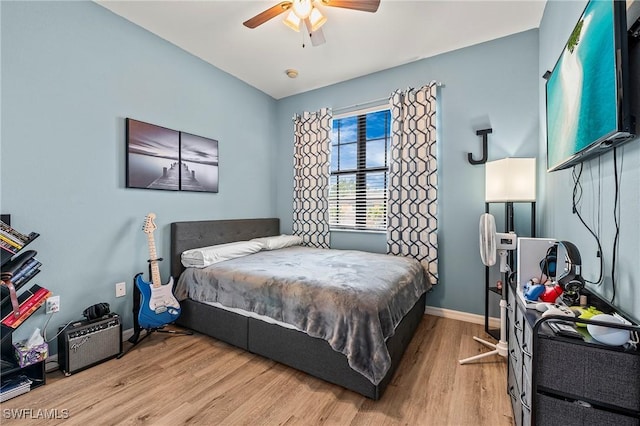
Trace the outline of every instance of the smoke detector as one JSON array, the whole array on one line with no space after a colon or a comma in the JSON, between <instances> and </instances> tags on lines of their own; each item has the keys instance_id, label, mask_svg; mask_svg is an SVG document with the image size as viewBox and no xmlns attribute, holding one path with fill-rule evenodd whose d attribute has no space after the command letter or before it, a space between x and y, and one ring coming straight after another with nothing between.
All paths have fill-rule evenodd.
<instances>
[{"instance_id":1,"label":"smoke detector","mask_svg":"<svg viewBox=\"0 0 640 426\"><path fill-rule=\"evenodd\" d=\"M288 77L293 79L297 77L299 73L298 72L296 69L287 69L285 72Z\"/></svg>"}]
</instances>

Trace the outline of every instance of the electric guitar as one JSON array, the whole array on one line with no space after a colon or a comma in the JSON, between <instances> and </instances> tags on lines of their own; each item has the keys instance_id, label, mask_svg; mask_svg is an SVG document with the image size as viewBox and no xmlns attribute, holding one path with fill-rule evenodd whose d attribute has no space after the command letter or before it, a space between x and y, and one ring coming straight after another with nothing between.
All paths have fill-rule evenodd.
<instances>
[{"instance_id":1,"label":"electric guitar","mask_svg":"<svg viewBox=\"0 0 640 426\"><path fill-rule=\"evenodd\" d=\"M150 212L145 219L143 230L147 235L150 259L151 279L151 283L146 282L142 277L144 275L140 272L135 278L135 282L141 294L141 301L138 316L138 321L141 328L148 329L159 328L176 320L179 316L181 311L179 303L173 294L173 278L171 277L166 285L161 284L158 261L157 255L153 233L157 228L154 222L156 215Z\"/></svg>"}]
</instances>

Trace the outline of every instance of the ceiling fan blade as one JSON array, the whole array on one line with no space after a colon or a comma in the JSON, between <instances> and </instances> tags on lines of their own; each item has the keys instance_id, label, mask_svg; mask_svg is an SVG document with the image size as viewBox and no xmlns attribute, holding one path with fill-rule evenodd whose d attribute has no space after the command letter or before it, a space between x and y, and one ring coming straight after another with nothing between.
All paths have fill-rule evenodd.
<instances>
[{"instance_id":1,"label":"ceiling fan blade","mask_svg":"<svg viewBox=\"0 0 640 426\"><path fill-rule=\"evenodd\" d=\"M323 5L334 7L350 9L368 12L376 12L380 4L380 0L321 0Z\"/></svg>"},{"instance_id":2,"label":"ceiling fan blade","mask_svg":"<svg viewBox=\"0 0 640 426\"><path fill-rule=\"evenodd\" d=\"M290 1L283 1L278 4L264 11L244 22L243 25L249 28L255 28L260 25L277 16L289 9L293 3Z\"/></svg>"},{"instance_id":3,"label":"ceiling fan blade","mask_svg":"<svg viewBox=\"0 0 640 426\"><path fill-rule=\"evenodd\" d=\"M310 21L307 17L304 21L308 34L309 34L312 46L318 46L324 44L326 41L321 27L315 31L312 31L312 26Z\"/></svg>"}]
</instances>

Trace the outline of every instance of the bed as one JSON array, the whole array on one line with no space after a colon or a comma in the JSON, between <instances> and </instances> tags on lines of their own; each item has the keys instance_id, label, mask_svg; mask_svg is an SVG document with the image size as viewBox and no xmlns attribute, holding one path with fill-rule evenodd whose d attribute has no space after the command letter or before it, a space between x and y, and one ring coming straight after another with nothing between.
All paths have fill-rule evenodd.
<instances>
[{"instance_id":1,"label":"bed","mask_svg":"<svg viewBox=\"0 0 640 426\"><path fill-rule=\"evenodd\" d=\"M368 375L355 370L350 364L352 359L337 351L326 341L299 330L238 313L189 298L181 301L182 312L177 324L213 337L220 340L300 370L329 382L342 386L375 400L379 399L392 378L404 352L424 314L426 293L422 292L416 301L400 319L391 334L383 343L387 348L390 365L383 375L374 380ZM181 255L184 251L196 248L238 241L245 241L261 237L279 235L279 219L259 219L177 222L171 224L171 274L178 283L182 274L189 275L192 271L186 271L181 262Z\"/></svg>"}]
</instances>

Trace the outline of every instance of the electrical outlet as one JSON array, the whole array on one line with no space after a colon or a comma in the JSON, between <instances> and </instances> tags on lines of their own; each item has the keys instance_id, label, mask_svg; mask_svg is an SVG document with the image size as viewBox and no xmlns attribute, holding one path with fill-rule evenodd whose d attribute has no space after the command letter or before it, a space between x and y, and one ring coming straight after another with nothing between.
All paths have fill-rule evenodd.
<instances>
[{"instance_id":1,"label":"electrical outlet","mask_svg":"<svg viewBox=\"0 0 640 426\"><path fill-rule=\"evenodd\" d=\"M115 284L115 293L116 297L122 297L126 295L126 282L120 282Z\"/></svg>"},{"instance_id":2,"label":"electrical outlet","mask_svg":"<svg viewBox=\"0 0 640 426\"><path fill-rule=\"evenodd\" d=\"M59 312L60 308L60 297L58 294L57 296L53 296L49 297L46 301L46 314L50 314L54 313Z\"/></svg>"}]
</instances>

